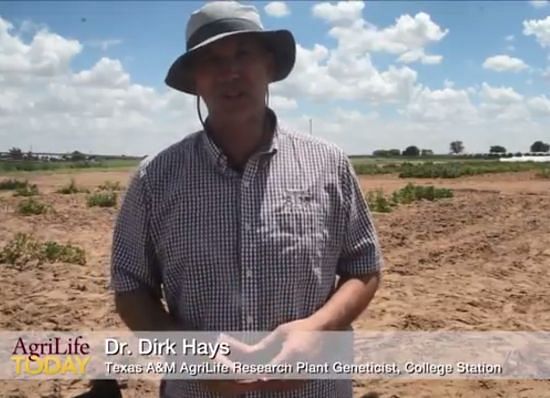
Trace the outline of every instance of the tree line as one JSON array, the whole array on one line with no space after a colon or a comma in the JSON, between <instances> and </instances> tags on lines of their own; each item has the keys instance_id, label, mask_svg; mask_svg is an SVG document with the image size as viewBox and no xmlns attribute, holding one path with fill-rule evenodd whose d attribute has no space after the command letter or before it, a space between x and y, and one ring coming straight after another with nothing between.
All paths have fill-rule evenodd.
<instances>
[{"instance_id":1,"label":"tree line","mask_svg":"<svg viewBox=\"0 0 550 398\"><path fill-rule=\"evenodd\" d=\"M90 157L78 151L73 151L72 153L63 155L60 157L40 156L30 151L24 152L19 148L13 147L9 149L7 155L7 159L12 160L32 160L36 161L41 160L53 160L76 161L81 161L90 160Z\"/></svg>"},{"instance_id":2,"label":"tree line","mask_svg":"<svg viewBox=\"0 0 550 398\"><path fill-rule=\"evenodd\" d=\"M378 149L372 152L373 156L382 157L407 156L430 156L435 154L431 149L421 149L416 146L412 145L407 147L402 151L398 149L391 149L387 150L383 149ZM540 141L535 141L530 147L530 153L546 153L550 152L550 144ZM452 141L449 146L449 153L457 155L464 153L465 147L462 141ZM494 145L489 148L489 154L508 154L507 150L504 146L498 145ZM515 156L522 156L522 152L517 152Z\"/></svg>"}]
</instances>

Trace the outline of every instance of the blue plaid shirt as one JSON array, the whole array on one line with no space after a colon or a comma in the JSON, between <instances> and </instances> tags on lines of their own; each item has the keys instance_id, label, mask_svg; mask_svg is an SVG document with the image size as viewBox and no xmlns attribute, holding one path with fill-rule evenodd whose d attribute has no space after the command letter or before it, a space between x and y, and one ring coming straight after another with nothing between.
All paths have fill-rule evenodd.
<instances>
[{"instance_id":1,"label":"blue plaid shirt","mask_svg":"<svg viewBox=\"0 0 550 398\"><path fill-rule=\"evenodd\" d=\"M115 291L123 292L146 287L163 294L170 312L186 331L270 331L282 323L307 317L323 306L334 290L337 277L376 273L382 268L382 256L373 222L350 161L338 147L321 139L299 134L280 126L274 112L269 110L275 126L272 139L248 161L242 173L231 168L226 157L205 131L196 132L142 163L131 181L123 201L114 230L112 256L112 285ZM285 397L337 398L351 397L351 380L316 380L293 392L248 394L247 397ZM195 381L171 380L162 384L162 397L210 398L217 396L204 391Z\"/></svg>"}]
</instances>

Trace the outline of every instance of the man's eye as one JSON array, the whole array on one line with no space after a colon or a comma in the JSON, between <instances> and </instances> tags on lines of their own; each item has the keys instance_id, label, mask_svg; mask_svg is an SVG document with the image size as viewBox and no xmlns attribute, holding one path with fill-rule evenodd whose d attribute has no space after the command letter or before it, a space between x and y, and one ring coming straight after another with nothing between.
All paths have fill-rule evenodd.
<instances>
[{"instance_id":1,"label":"man's eye","mask_svg":"<svg viewBox=\"0 0 550 398\"><path fill-rule=\"evenodd\" d=\"M240 49L239 51L238 49L237 56L239 56L240 57L250 55L251 53L251 51L247 49Z\"/></svg>"},{"instance_id":2,"label":"man's eye","mask_svg":"<svg viewBox=\"0 0 550 398\"><path fill-rule=\"evenodd\" d=\"M217 63L217 58L213 56L207 56L202 59L202 62L207 65L212 65Z\"/></svg>"}]
</instances>

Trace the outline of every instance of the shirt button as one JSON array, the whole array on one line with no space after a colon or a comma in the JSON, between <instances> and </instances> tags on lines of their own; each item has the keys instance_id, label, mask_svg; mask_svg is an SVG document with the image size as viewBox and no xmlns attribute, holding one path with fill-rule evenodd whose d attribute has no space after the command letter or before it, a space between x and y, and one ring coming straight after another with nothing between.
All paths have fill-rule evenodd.
<instances>
[{"instance_id":1,"label":"shirt button","mask_svg":"<svg viewBox=\"0 0 550 398\"><path fill-rule=\"evenodd\" d=\"M250 182L248 181L244 181L243 184L245 188L248 188L250 186Z\"/></svg>"},{"instance_id":2,"label":"shirt button","mask_svg":"<svg viewBox=\"0 0 550 398\"><path fill-rule=\"evenodd\" d=\"M252 270L250 269L248 269L246 273L247 278L252 278L253 274Z\"/></svg>"},{"instance_id":3,"label":"shirt button","mask_svg":"<svg viewBox=\"0 0 550 398\"><path fill-rule=\"evenodd\" d=\"M244 225L244 227L246 231L250 231L251 228L250 223L246 222Z\"/></svg>"},{"instance_id":4,"label":"shirt button","mask_svg":"<svg viewBox=\"0 0 550 398\"><path fill-rule=\"evenodd\" d=\"M248 325L252 325L254 322L254 318L252 316L248 316L247 319L247 321Z\"/></svg>"}]
</instances>

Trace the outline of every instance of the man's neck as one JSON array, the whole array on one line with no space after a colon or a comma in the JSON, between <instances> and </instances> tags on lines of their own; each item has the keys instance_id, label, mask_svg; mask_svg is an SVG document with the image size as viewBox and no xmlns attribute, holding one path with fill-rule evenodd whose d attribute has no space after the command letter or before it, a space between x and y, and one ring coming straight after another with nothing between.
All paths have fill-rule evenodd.
<instances>
[{"instance_id":1,"label":"man's neck","mask_svg":"<svg viewBox=\"0 0 550 398\"><path fill-rule=\"evenodd\" d=\"M208 120L208 128L210 137L228 158L228 160L232 167L242 170L248 160L256 151L270 136L272 126L269 122L269 116L266 108L261 114L243 122L233 123L211 117Z\"/></svg>"}]
</instances>

